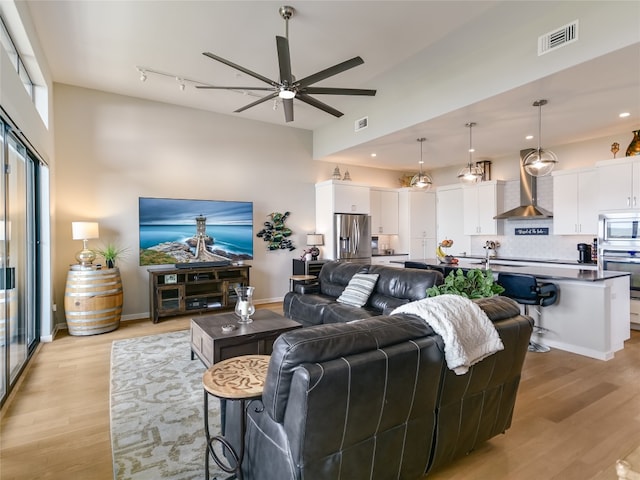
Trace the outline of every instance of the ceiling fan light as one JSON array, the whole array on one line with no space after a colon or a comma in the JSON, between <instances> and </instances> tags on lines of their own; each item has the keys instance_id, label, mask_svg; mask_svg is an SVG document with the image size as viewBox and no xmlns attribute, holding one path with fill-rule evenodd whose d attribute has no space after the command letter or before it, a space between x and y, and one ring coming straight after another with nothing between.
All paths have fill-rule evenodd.
<instances>
[{"instance_id":1,"label":"ceiling fan light","mask_svg":"<svg viewBox=\"0 0 640 480\"><path fill-rule=\"evenodd\" d=\"M280 99L293 99L296 95L295 91L283 88L281 88L278 95Z\"/></svg>"},{"instance_id":2,"label":"ceiling fan light","mask_svg":"<svg viewBox=\"0 0 640 480\"><path fill-rule=\"evenodd\" d=\"M535 177L540 177L549 175L553 170L558 160L556 155L551 150L537 149L529 153L523 160L523 167L528 174Z\"/></svg>"}]
</instances>

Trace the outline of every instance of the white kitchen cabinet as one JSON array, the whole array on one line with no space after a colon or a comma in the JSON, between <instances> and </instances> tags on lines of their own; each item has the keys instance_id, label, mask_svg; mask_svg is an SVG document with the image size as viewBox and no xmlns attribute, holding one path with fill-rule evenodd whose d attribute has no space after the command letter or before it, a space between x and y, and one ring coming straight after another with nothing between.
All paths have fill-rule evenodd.
<instances>
[{"instance_id":1,"label":"white kitchen cabinet","mask_svg":"<svg viewBox=\"0 0 640 480\"><path fill-rule=\"evenodd\" d=\"M557 235L573 235L577 234L592 235L598 235L598 184L597 173L593 168L585 170L553 172L553 233Z\"/></svg>"},{"instance_id":2,"label":"white kitchen cabinet","mask_svg":"<svg viewBox=\"0 0 640 480\"><path fill-rule=\"evenodd\" d=\"M487 181L471 186L463 186L463 212L464 234L469 235L494 235L501 234L500 227L502 223L492 218L503 211L503 201L504 183L499 181Z\"/></svg>"},{"instance_id":3,"label":"white kitchen cabinet","mask_svg":"<svg viewBox=\"0 0 640 480\"><path fill-rule=\"evenodd\" d=\"M400 251L409 253L409 259L433 258L436 244L436 193L432 191L424 191L408 189L402 189L399 193L399 243L398 247Z\"/></svg>"},{"instance_id":4,"label":"white kitchen cabinet","mask_svg":"<svg viewBox=\"0 0 640 480\"><path fill-rule=\"evenodd\" d=\"M640 210L640 160L635 157L626 157L621 159L613 159L596 163L596 168L598 180L598 206L600 211L606 211L617 210L621 211L628 210Z\"/></svg>"},{"instance_id":5,"label":"white kitchen cabinet","mask_svg":"<svg viewBox=\"0 0 640 480\"><path fill-rule=\"evenodd\" d=\"M323 234L325 244L322 249L324 259L335 259L336 255L334 216L335 213L370 214L370 190L369 186L358 184L349 181L329 180L316 184L316 225L315 232Z\"/></svg>"},{"instance_id":6,"label":"white kitchen cabinet","mask_svg":"<svg viewBox=\"0 0 640 480\"><path fill-rule=\"evenodd\" d=\"M463 216L464 218L463 189L462 184L455 184L446 186L438 187L436 193L436 205L437 233L436 238L438 242L444 239L450 239L454 241L453 246L448 253L455 255L461 255L463 252L470 253L470 237L464 233ZM435 258L435 245L433 250L429 251L427 258Z\"/></svg>"},{"instance_id":7,"label":"white kitchen cabinet","mask_svg":"<svg viewBox=\"0 0 640 480\"><path fill-rule=\"evenodd\" d=\"M398 191L392 190L370 189L371 235L379 234L392 235L397 235L399 230L399 210L398 212L399 200Z\"/></svg>"}]
</instances>

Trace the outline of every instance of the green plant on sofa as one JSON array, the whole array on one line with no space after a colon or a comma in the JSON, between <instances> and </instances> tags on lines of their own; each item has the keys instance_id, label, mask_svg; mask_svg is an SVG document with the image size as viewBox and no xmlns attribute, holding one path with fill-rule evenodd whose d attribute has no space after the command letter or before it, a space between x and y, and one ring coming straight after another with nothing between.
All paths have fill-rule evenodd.
<instances>
[{"instance_id":1,"label":"green plant on sofa","mask_svg":"<svg viewBox=\"0 0 640 480\"><path fill-rule=\"evenodd\" d=\"M494 281L493 274L490 269L484 271L480 269L474 269L470 270L465 273L462 269L458 269L449 273L445 278L443 284L426 289L428 297L438 296L444 294L451 294L463 296L471 299L495 296L505 291L504 288Z\"/></svg>"}]
</instances>

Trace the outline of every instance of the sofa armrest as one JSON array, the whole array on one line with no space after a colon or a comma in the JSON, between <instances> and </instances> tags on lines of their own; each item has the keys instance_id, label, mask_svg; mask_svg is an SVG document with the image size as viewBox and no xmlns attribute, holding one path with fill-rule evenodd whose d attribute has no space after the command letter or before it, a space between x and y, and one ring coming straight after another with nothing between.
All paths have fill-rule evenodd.
<instances>
[{"instance_id":1,"label":"sofa armrest","mask_svg":"<svg viewBox=\"0 0 640 480\"><path fill-rule=\"evenodd\" d=\"M318 294L320 291L320 286L318 282L312 283L295 283L293 290L295 293L306 294Z\"/></svg>"}]
</instances>

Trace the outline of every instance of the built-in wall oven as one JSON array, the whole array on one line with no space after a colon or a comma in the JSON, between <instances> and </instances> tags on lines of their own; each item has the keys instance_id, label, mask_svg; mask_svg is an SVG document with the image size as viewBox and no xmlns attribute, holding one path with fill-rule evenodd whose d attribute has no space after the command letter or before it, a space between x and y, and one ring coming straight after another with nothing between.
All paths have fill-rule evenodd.
<instances>
[{"instance_id":1,"label":"built-in wall oven","mask_svg":"<svg viewBox=\"0 0 640 480\"><path fill-rule=\"evenodd\" d=\"M598 255L598 267L603 270L623 271L631 273L630 284L631 288L630 293L631 298L640 300L640 213L628 212L613 212L599 215Z\"/></svg>"}]
</instances>

